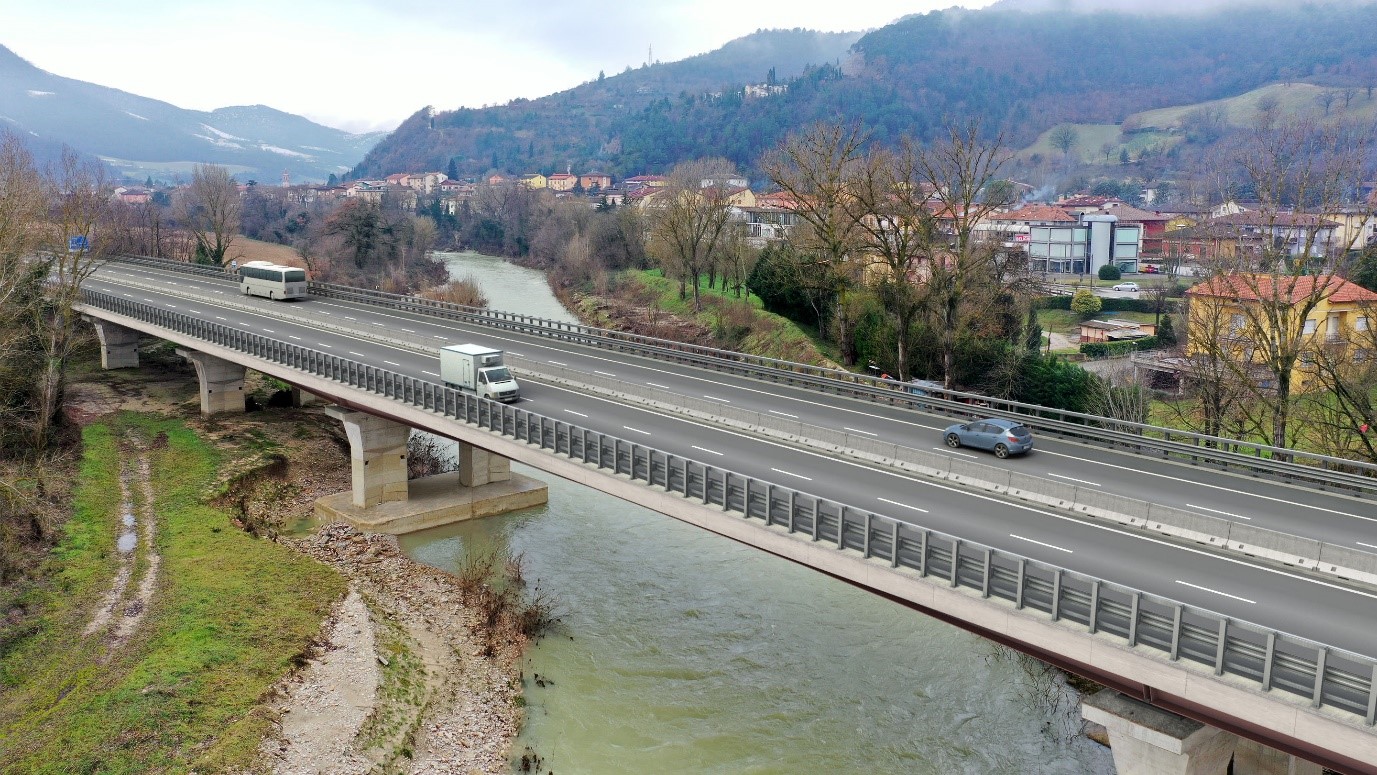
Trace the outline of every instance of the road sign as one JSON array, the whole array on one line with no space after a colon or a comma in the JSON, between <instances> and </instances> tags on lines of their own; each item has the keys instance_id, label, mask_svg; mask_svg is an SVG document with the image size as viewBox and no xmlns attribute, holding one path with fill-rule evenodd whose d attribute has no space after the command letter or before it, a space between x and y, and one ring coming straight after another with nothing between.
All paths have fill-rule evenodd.
<instances>
[{"instance_id":1,"label":"road sign","mask_svg":"<svg viewBox=\"0 0 1377 775\"><path fill-rule=\"evenodd\" d=\"M85 251L89 249L89 243L88 238L84 235L69 236L69 243L68 247L69 253L75 253Z\"/></svg>"}]
</instances>

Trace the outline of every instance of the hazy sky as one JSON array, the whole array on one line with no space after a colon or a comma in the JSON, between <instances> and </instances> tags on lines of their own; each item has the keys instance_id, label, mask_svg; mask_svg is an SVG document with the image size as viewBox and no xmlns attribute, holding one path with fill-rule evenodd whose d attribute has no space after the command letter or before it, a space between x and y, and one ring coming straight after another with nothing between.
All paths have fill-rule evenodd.
<instances>
[{"instance_id":1,"label":"hazy sky","mask_svg":"<svg viewBox=\"0 0 1377 775\"><path fill-rule=\"evenodd\" d=\"M850 0L846 2L803 2L795 0L318 0L0 0L0 43L43 70L196 109L261 103L348 130L390 129L428 103L439 109L502 103L517 97L535 98L643 63L651 46L656 60L668 62L708 51L757 29L802 27L830 31L860 30L881 26L904 15L953 5L984 6L992 0Z\"/></svg>"}]
</instances>

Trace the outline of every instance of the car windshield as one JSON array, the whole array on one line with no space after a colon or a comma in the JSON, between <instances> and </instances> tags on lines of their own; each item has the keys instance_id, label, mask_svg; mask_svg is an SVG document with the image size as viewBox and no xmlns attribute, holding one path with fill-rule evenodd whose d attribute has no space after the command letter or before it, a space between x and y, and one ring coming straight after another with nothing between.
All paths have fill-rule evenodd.
<instances>
[{"instance_id":1,"label":"car windshield","mask_svg":"<svg viewBox=\"0 0 1377 775\"><path fill-rule=\"evenodd\" d=\"M498 383L512 380L512 378L507 368L503 367L487 369L484 373L488 383Z\"/></svg>"}]
</instances>

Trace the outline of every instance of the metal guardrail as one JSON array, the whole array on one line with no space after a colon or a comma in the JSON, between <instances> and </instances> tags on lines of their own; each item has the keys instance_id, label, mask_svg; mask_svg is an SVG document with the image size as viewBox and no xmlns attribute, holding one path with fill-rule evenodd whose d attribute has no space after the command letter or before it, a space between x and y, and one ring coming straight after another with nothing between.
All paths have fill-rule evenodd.
<instances>
[{"instance_id":1,"label":"metal guardrail","mask_svg":"<svg viewBox=\"0 0 1377 775\"><path fill-rule=\"evenodd\" d=\"M797 537L869 560L888 562L891 568L1048 615L1052 621L1085 627L1087 632L1113 636L1129 646L1149 648L1172 662L1184 660L1253 683L1261 693L1277 690L1305 699L1314 708L1326 707L1356 715L1370 727L1377 723L1377 660L1353 653L990 547L662 451L634 442L348 359L112 295L84 290L82 306L104 310L428 411L592 466L598 470L666 491Z\"/></svg>"},{"instance_id":2,"label":"metal guardrail","mask_svg":"<svg viewBox=\"0 0 1377 775\"><path fill-rule=\"evenodd\" d=\"M405 310L598 348L633 354L761 380L810 388L824 393L949 415L970 416L972 403L981 405L981 414L1016 418L1044 432L1132 452L1278 478L1364 497L1377 497L1377 465L1289 449L954 391L938 391L941 395L912 395L905 384L850 372L598 328L420 298L312 281L309 286L312 295L360 302ZM226 274L217 268L144 257L119 257L122 262L154 266L161 269L221 277Z\"/></svg>"}]
</instances>

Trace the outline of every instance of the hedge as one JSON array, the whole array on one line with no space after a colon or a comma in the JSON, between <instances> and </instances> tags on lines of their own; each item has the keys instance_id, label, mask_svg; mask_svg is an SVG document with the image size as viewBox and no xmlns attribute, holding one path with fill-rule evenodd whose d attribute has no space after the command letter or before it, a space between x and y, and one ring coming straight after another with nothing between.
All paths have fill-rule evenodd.
<instances>
[{"instance_id":1,"label":"hedge","mask_svg":"<svg viewBox=\"0 0 1377 775\"><path fill-rule=\"evenodd\" d=\"M1094 342L1082 343L1079 347L1079 351L1088 357L1095 358L1124 355L1135 351L1151 349L1159 346L1159 340L1155 335L1142 338L1109 342Z\"/></svg>"},{"instance_id":2,"label":"hedge","mask_svg":"<svg viewBox=\"0 0 1377 775\"><path fill-rule=\"evenodd\" d=\"M1149 313L1156 312L1155 302L1151 299L1125 298L1102 298L1101 312L1142 312ZM1070 310L1071 295L1040 297L1033 302L1038 309L1049 309ZM1163 303L1162 312L1167 313L1176 312L1181 301L1177 299L1165 299Z\"/></svg>"}]
</instances>

